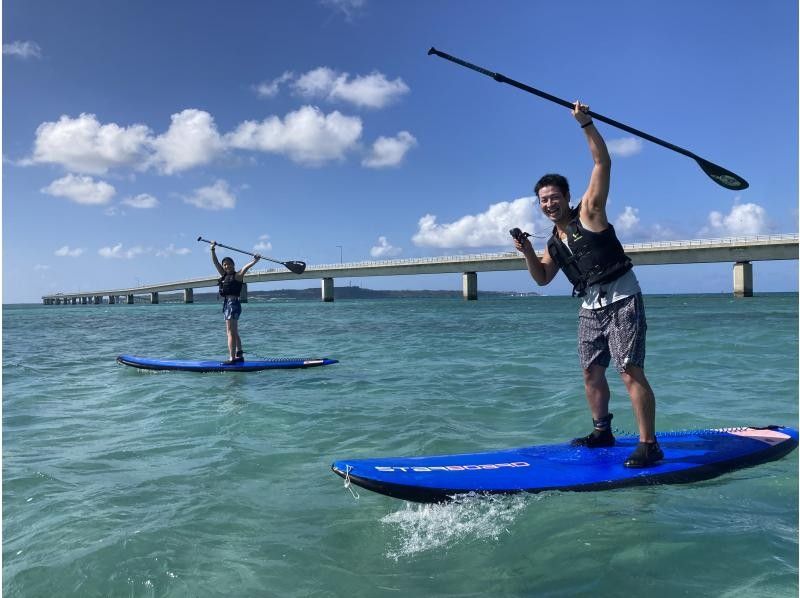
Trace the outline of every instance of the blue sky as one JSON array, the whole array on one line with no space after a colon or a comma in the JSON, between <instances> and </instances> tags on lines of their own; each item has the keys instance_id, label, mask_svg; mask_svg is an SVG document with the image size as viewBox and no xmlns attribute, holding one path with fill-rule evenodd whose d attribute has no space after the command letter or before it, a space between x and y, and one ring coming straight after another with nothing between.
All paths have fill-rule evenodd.
<instances>
[{"instance_id":1,"label":"blue sky","mask_svg":"<svg viewBox=\"0 0 800 598\"><path fill-rule=\"evenodd\" d=\"M567 175L576 197L585 189L591 164L584 137L566 109L425 53L430 45L568 100L579 98L596 111L685 148L748 179L750 188L736 193L716 185L690 159L602 124L599 128L612 149L613 166L609 213L623 242L798 232L797 4L789 1L545 2L321 0L271 1L209 1L5 0L3 10L3 303L36 302L46 293L115 288L214 274L206 246L195 241L198 235L276 258L322 264L354 261L514 250L506 230L512 225L545 234L546 227L531 201L533 184L545 172ZM731 291L731 264L638 268L645 293ZM798 290L797 261L755 264L755 291ZM459 274L336 281L376 288L461 288ZM480 274L479 290L539 290L526 272ZM545 292L567 294L569 286L561 276ZM276 286L308 287L312 280Z\"/></svg>"}]
</instances>

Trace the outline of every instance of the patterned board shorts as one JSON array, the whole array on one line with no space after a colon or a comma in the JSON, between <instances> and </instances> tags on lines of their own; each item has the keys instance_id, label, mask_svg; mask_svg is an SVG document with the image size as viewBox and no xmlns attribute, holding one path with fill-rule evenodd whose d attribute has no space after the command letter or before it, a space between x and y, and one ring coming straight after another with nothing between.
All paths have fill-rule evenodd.
<instances>
[{"instance_id":1,"label":"patterned board shorts","mask_svg":"<svg viewBox=\"0 0 800 598\"><path fill-rule=\"evenodd\" d=\"M581 365L585 370L595 363L603 367L608 367L612 358L618 371L622 373L629 364L644 368L646 332L647 327L643 300L641 292L602 308L594 310L580 308L578 330L578 349Z\"/></svg>"},{"instance_id":2,"label":"patterned board shorts","mask_svg":"<svg viewBox=\"0 0 800 598\"><path fill-rule=\"evenodd\" d=\"M238 320L241 314L242 309L241 304L239 300L235 298L228 298L226 297L224 301L222 310L224 315L224 320Z\"/></svg>"}]
</instances>

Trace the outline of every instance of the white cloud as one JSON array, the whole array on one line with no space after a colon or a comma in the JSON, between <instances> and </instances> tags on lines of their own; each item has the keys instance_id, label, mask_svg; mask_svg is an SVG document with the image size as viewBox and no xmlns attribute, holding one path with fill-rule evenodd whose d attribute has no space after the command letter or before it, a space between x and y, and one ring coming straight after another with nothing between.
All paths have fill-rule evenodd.
<instances>
[{"instance_id":1,"label":"white cloud","mask_svg":"<svg viewBox=\"0 0 800 598\"><path fill-rule=\"evenodd\" d=\"M115 194L114 187L103 181L95 181L92 177L69 174L64 177L55 181L40 190L44 193L58 197L64 197L80 204L89 205L100 205L107 204Z\"/></svg>"},{"instance_id":2,"label":"white cloud","mask_svg":"<svg viewBox=\"0 0 800 598\"><path fill-rule=\"evenodd\" d=\"M21 165L58 164L69 172L84 175L97 175L124 168L140 171L154 168L163 174L170 175L211 163L227 150L249 150L283 155L302 165L319 166L330 161L343 160L347 153L359 147L363 130L362 118L333 111L327 114L314 106L307 105L282 116L272 115L259 122L246 120L224 135L219 132L211 113L196 109L187 109L171 115L170 127L158 136L144 124L123 125L100 122L94 114L81 113L76 119L63 114L58 121L43 122L37 127L31 156L16 162ZM378 73L349 80L347 74L341 75L323 67L304 75L302 88L312 95L319 94L376 107L384 105L399 93L405 93L408 89L399 79L392 82ZM401 131L393 137L378 137L361 164L371 168L391 167L401 163L407 152L418 143L409 131ZM141 195L122 201L125 205L142 208L158 206L158 200ZM287 72L262 88L262 96L277 93L277 86L292 76Z\"/></svg>"},{"instance_id":3,"label":"white cloud","mask_svg":"<svg viewBox=\"0 0 800 598\"><path fill-rule=\"evenodd\" d=\"M121 203L137 209L149 209L157 207L159 203L157 199L149 194L145 193L123 199Z\"/></svg>"},{"instance_id":4,"label":"white cloud","mask_svg":"<svg viewBox=\"0 0 800 598\"><path fill-rule=\"evenodd\" d=\"M41 58L41 48L36 42L30 41L15 41L11 43L2 45L2 51L3 55L17 56L24 59L31 58Z\"/></svg>"},{"instance_id":5,"label":"white cloud","mask_svg":"<svg viewBox=\"0 0 800 598\"><path fill-rule=\"evenodd\" d=\"M215 182L212 186L202 187L195 190L193 195L183 200L185 202L200 208L210 210L233 209L236 204L236 197L231 193L227 182L221 179Z\"/></svg>"},{"instance_id":6,"label":"white cloud","mask_svg":"<svg viewBox=\"0 0 800 598\"><path fill-rule=\"evenodd\" d=\"M738 201L733 205L729 214L725 215L717 211L713 211L709 214L707 226L700 230L699 235L704 236L745 236L767 234L771 231L766 212L764 208L754 203L739 204Z\"/></svg>"},{"instance_id":7,"label":"white cloud","mask_svg":"<svg viewBox=\"0 0 800 598\"><path fill-rule=\"evenodd\" d=\"M299 95L310 98L328 97L335 83L337 75L336 71L327 67L319 67L299 76L293 84L294 89Z\"/></svg>"},{"instance_id":8,"label":"white cloud","mask_svg":"<svg viewBox=\"0 0 800 598\"><path fill-rule=\"evenodd\" d=\"M331 160L342 159L347 151L354 147L362 132L361 118L345 116L336 111L326 115L315 107L305 106L296 111L288 113L283 120L275 116L270 117L261 122L247 121L242 123L226 138L231 147L288 155L295 162L311 165L318 165Z\"/></svg>"},{"instance_id":9,"label":"white cloud","mask_svg":"<svg viewBox=\"0 0 800 598\"><path fill-rule=\"evenodd\" d=\"M394 138L380 137L374 142L370 155L362 161L362 165L371 168L381 168L395 166L399 165L408 151L417 144L416 138L407 131L401 131Z\"/></svg>"},{"instance_id":10,"label":"white cloud","mask_svg":"<svg viewBox=\"0 0 800 598\"><path fill-rule=\"evenodd\" d=\"M156 251L155 254L156 257L169 257L175 255L183 256L191 253L191 250L187 248L176 248L174 244L171 243L168 247Z\"/></svg>"},{"instance_id":11,"label":"white cloud","mask_svg":"<svg viewBox=\"0 0 800 598\"><path fill-rule=\"evenodd\" d=\"M366 0L320 0L320 4L331 7L333 9L341 12L345 17L347 21L351 21L356 15L366 4Z\"/></svg>"},{"instance_id":12,"label":"white cloud","mask_svg":"<svg viewBox=\"0 0 800 598\"><path fill-rule=\"evenodd\" d=\"M640 220L638 216L639 209L626 206L622 214L618 217L614 224L616 230L621 233L632 233L638 229Z\"/></svg>"},{"instance_id":13,"label":"white cloud","mask_svg":"<svg viewBox=\"0 0 800 598\"><path fill-rule=\"evenodd\" d=\"M35 271L45 271L50 269L50 265L41 264L37 264L33 267Z\"/></svg>"},{"instance_id":14,"label":"white cloud","mask_svg":"<svg viewBox=\"0 0 800 598\"><path fill-rule=\"evenodd\" d=\"M427 214L418 220L419 230L411 240L418 246L425 246L443 248L498 246L514 247L509 232L510 228L519 227L528 232L533 233L537 231L535 221L538 221L539 230L547 230L550 223L535 211L532 197L523 197L511 202L502 202L490 205L486 212L475 215L467 215L452 223L438 224L435 215Z\"/></svg>"},{"instance_id":15,"label":"white cloud","mask_svg":"<svg viewBox=\"0 0 800 598\"><path fill-rule=\"evenodd\" d=\"M403 95L409 92L409 88L401 78L390 80L382 73L374 71L368 75L351 77L348 73L341 73L327 67L318 67L298 77L293 86L297 93L306 98L319 98L331 101L341 101L348 102L361 107L376 108L382 108L388 105Z\"/></svg>"},{"instance_id":16,"label":"white cloud","mask_svg":"<svg viewBox=\"0 0 800 598\"><path fill-rule=\"evenodd\" d=\"M655 224L650 228L649 235L649 240L674 240L680 237L676 232L671 229L660 224Z\"/></svg>"},{"instance_id":17,"label":"white cloud","mask_svg":"<svg viewBox=\"0 0 800 598\"><path fill-rule=\"evenodd\" d=\"M35 163L53 163L61 165L74 172L94 174L102 174L115 167L139 165L145 156L150 139L150 131L148 127L138 124L125 128L113 123L102 125L93 114L82 113L78 118L73 119L63 114L57 122L44 122L36 130L33 156L29 161Z\"/></svg>"},{"instance_id":18,"label":"white cloud","mask_svg":"<svg viewBox=\"0 0 800 598\"><path fill-rule=\"evenodd\" d=\"M620 157L627 157L638 154L643 150L643 143L641 139L630 137L629 138L611 139L606 142L609 153L612 155Z\"/></svg>"},{"instance_id":19,"label":"white cloud","mask_svg":"<svg viewBox=\"0 0 800 598\"><path fill-rule=\"evenodd\" d=\"M377 245L371 248L370 253L372 257L391 257L399 255L402 251L402 249L391 245L385 236L379 236Z\"/></svg>"},{"instance_id":20,"label":"white cloud","mask_svg":"<svg viewBox=\"0 0 800 598\"><path fill-rule=\"evenodd\" d=\"M621 240L630 241L659 241L673 239L677 239L677 234L671 229L660 224L648 226L642 225L639 216L639 209L629 206L625 206L623 213L618 216L613 224L617 233Z\"/></svg>"},{"instance_id":21,"label":"white cloud","mask_svg":"<svg viewBox=\"0 0 800 598\"><path fill-rule=\"evenodd\" d=\"M103 247L97 252L101 257L108 258L123 259L121 258L131 259L146 252L146 250L140 246L133 247L127 250L123 250L123 243L119 243L112 247Z\"/></svg>"},{"instance_id":22,"label":"white cloud","mask_svg":"<svg viewBox=\"0 0 800 598\"><path fill-rule=\"evenodd\" d=\"M258 96L262 98L270 98L275 97L278 93L282 84L289 80L294 76L292 72L286 71L280 76L270 81L262 82L255 86L255 90Z\"/></svg>"},{"instance_id":23,"label":"white cloud","mask_svg":"<svg viewBox=\"0 0 800 598\"><path fill-rule=\"evenodd\" d=\"M171 125L167 132L153 140L152 144L156 151L153 161L167 174L171 174L209 163L224 149L224 143L217 130L212 116L207 112L195 109L187 109L171 116Z\"/></svg>"},{"instance_id":24,"label":"white cloud","mask_svg":"<svg viewBox=\"0 0 800 598\"><path fill-rule=\"evenodd\" d=\"M84 248L71 248L67 245L65 245L55 251L54 254L55 256L64 257L78 257L84 253Z\"/></svg>"},{"instance_id":25,"label":"white cloud","mask_svg":"<svg viewBox=\"0 0 800 598\"><path fill-rule=\"evenodd\" d=\"M252 248L257 252L264 252L272 250L272 245L269 239L269 235L259 235L259 242Z\"/></svg>"}]
</instances>

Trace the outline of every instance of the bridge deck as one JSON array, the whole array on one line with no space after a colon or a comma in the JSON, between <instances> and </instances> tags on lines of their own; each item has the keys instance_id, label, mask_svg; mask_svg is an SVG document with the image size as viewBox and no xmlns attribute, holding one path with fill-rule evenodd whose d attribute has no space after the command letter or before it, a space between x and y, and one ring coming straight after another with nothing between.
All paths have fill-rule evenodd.
<instances>
[{"instance_id":1,"label":"bridge deck","mask_svg":"<svg viewBox=\"0 0 800 598\"><path fill-rule=\"evenodd\" d=\"M503 252L454 256L415 258L309 266L303 274L297 275L282 268L274 268L251 272L244 277L246 283L304 279L359 278L364 277L522 270L526 269L525 260L516 252ZM722 262L734 263L776 260L797 260L800 235L794 234L702 240L668 241L624 245L625 250L635 265L659 265ZM84 298L125 296L189 290L216 286L218 277L214 276L126 288L62 293L43 296L44 303Z\"/></svg>"}]
</instances>

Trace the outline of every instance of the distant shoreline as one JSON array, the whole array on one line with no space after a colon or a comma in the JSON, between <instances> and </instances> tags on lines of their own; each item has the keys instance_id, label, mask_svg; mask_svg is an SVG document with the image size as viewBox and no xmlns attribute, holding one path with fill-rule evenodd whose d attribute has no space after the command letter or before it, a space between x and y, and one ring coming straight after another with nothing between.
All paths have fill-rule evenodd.
<instances>
[{"instance_id":1,"label":"distant shoreline","mask_svg":"<svg viewBox=\"0 0 800 598\"><path fill-rule=\"evenodd\" d=\"M463 299L463 292L459 290L377 290L353 286L335 287L335 300L351 299L431 299L435 298L450 299ZM283 289L248 292L248 300L255 303L279 300L321 301L321 290L317 287L302 289ZM534 292L506 291L487 291L479 291L479 297L499 298L504 297L569 297L569 293L549 295ZM697 293L645 293L645 297L650 296L670 296L677 295L719 297L733 297L729 292L699 292ZM159 293L159 304L185 303L182 291L181 292ZM219 301L218 294L213 292L194 294L194 303L214 303ZM798 295L798 291L767 291L759 293L755 293L755 297L769 295ZM137 295L135 304L149 305L151 300L145 295ZM43 305L35 300L34 302L4 303L3 306L26 305Z\"/></svg>"},{"instance_id":2,"label":"distant shoreline","mask_svg":"<svg viewBox=\"0 0 800 598\"><path fill-rule=\"evenodd\" d=\"M459 290L379 290L364 288L357 286L335 287L335 300L348 299L377 299L396 298L400 299L417 298L463 298L463 292ZM321 292L319 287L301 289L283 289L260 291L251 291L247 293L249 301L255 302L276 299L308 300L317 302L321 300ZM508 291L482 291L480 295L489 296L507 297L516 296L539 296L539 293L531 292L527 293ZM202 303L215 302L219 300L217 293L194 293L194 303ZM183 302L183 293L159 294L160 303L172 299L179 302Z\"/></svg>"}]
</instances>

